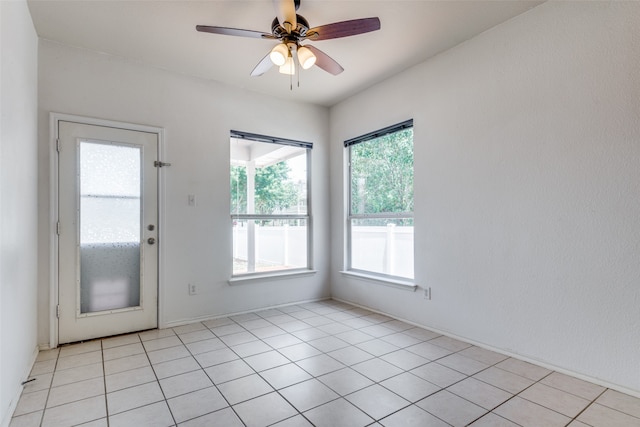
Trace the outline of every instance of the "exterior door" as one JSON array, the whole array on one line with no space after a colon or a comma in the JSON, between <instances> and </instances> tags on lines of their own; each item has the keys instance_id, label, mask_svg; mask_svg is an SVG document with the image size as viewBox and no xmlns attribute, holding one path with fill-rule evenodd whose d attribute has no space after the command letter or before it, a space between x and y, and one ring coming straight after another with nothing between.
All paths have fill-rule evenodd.
<instances>
[{"instance_id":1,"label":"exterior door","mask_svg":"<svg viewBox=\"0 0 640 427\"><path fill-rule=\"evenodd\" d=\"M59 225L58 251L59 267L58 290L59 344L67 343L157 327L158 252L157 237L158 211L158 171L154 164L158 157L158 134L124 129L62 121L58 121L59 176L58 203Z\"/></svg>"}]
</instances>

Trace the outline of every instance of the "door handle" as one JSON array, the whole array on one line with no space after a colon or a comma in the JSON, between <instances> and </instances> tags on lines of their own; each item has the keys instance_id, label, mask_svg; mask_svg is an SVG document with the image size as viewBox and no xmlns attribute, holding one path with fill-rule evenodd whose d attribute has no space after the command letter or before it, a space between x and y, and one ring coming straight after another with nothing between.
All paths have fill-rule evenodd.
<instances>
[{"instance_id":1,"label":"door handle","mask_svg":"<svg viewBox=\"0 0 640 427\"><path fill-rule=\"evenodd\" d=\"M155 240L156 242L155 238L151 237L147 239L147 243L151 245L155 244Z\"/></svg>"}]
</instances>

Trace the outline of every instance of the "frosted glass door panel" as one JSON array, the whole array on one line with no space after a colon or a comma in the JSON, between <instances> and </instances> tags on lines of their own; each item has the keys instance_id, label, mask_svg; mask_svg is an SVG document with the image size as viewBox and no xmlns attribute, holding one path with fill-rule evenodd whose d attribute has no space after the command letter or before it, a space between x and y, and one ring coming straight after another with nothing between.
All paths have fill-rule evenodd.
<instances>
[{"instance_id":1,"label":"frosted glass door panel","mask_svg":"<svg viewBox=\"0 0 640 427\"><path fill-rule=\"evenodd\" d=\"M80 310L81 314L140 306L141 186L141 147L98 142L81 141L79 146L80 220Z\"/></svg>"},{"instance_id":2,"label":"frosted glass door panel","mask_svg":"<svg viewBox=\"0 0 640 427\"><path fill-rule=\"evenodd\" d=\"M58 256L58 343L62 344L156 328L158 324L158 190L159 169L153 163L158 160L159 134L152 129L138 130L127 128L138 126L119 123L109 126L57 120L58 142Z\"/></svg>"}]
</instances>

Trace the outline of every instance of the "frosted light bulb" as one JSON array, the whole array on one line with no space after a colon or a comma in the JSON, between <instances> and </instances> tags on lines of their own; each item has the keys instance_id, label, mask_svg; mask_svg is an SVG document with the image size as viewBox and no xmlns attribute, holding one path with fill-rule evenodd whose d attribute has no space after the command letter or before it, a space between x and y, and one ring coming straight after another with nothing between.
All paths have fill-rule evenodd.
<instances>
[{"instance_id":1,"label":"frosted light bulb","mask_svg":"<svg viewBox=\"0 0 640 427\"><path fill-rule=\"evenodd\" d=\"M298 60L302 68L306 70L312 67L316 62L316 57L310 49L304 46L300 46L297 51Z\"/></svg>"},{"instance_id":2,"label":"frosted light bulb","mask_svg":"<svg viewBox=\"0 0 640 427\"><path fill-rule=\"evenodd\" d=\"M274 65L279 66L284 65L289 55L289 50L287 46L283 43L282 43L275 46L272 50L270 54L270 58Z\"/></svg>"}]
</instances>

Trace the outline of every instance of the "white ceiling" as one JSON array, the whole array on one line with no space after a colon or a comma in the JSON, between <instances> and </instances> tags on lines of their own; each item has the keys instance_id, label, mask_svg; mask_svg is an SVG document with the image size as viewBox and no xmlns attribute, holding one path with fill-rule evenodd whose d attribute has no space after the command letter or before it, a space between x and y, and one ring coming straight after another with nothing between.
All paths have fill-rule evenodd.
<instances>
[{"instance_id":1,"label":"white ceiling","mask_svg":"<svg viewBox=\"0 0 640 427\"><path fill-rule=\"evenodd\" d=\"M74 46L115 55L152 66L218 82L282 98L330 106L400 71L417 64L537 5L542 2L519 0L493 1L480 0L470 1L445 0L441 1L413 0L302 0L298 13L307 19L311 27L351 19L378 16L381 22L381 31L345 38L312 43L340 63L346 71L335 77L315 67L300 74L300 87L290 88L289 77L278 73L276 66L261 77L250 77L250 72L274 45L275 41L225 36L195 32L196 24L242 28L270 33L271 22L276 15L272 0L219 0L197 1L144 0L140 1L116 0L103 1L89 0L28 0L37 34L42 38Z\"/></svg>"}]
</instances>

